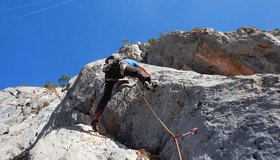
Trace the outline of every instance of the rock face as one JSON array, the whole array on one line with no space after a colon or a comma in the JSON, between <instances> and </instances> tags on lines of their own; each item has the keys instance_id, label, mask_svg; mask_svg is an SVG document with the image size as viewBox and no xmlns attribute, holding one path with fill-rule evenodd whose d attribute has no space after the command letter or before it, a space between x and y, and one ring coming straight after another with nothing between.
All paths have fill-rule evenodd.
<instances>
[{"instance_id":1,"label":"rock face","mask_svg":"<svg viewBox=\"0 0 280 160\"><path fill-rule=\"evenodd\" d=\"M123 145L109 137L105 137L100 135L94 134L89 131L91 127L80 124L78 125L69 126L64 128L56 128L56 130L46 130L46 124L50 124L49 119L58 106L63 108L60 104L66 95L60 91L62 89L51 90L39 87L19 87L17 88L8 88L0 92L0 113L1 117L0 122L0 142L1 146L0 151L1 155L0 160L13 159L32 159L36 160L41 159L108 159L135 159L141 156L140 152L133 150L129 150Z\"/></svg>"},{"instance_id":2,"label":"rock face","mask_svg":"<svg viewBox=\"0 0 280 160\"><path fill-rule=\"evenodd\" d=\"M151 46L147 56L147 63L155 65L170 67L185 70L192 70L197 72L206 74L235 75L251 75L257 73L267 73L280 74L280 30L276 30L268 32L259 30L255 28L240 28L235 32L230 32L224 33L215 31L212 29L195 29L185 32L181 31L168 33L160 37L155 44Z\"/></svg>"},{"instance_id":3,"label":"rock face","mask_svg":"<svg viewBox=\"0 0 280 160\"><path fill-rule=\"evenodd\" d=\"M275 58L279 53L276 45L269 44L269 48L253 41L261 31L244 27L236 33L223 33L230 39L219 37L222 33L200 29L188 32L177 32L168 34L160 38L156 43L141 50L147 55L147 62L169 67L142 64L153 73L153 78L159 82L158 92L147 92L140 83L130 78L130 85L115 86L112 98L105 109L100 122L101 135L90 131L91 116L103 94L103 87L104 74L101 70L104 60L100 60L87 64L78 75L71 80L66 95L58 90L49 91L39 87L30 87L8 88L0 92L0 144L5 147L0 148L0 159L127 159L132 160L139 159L179 159L175 143L173 139L146 105L139 88L144 92L144 96L163 123L175 134L185 133L196 126L199 130L197 134L178 138L183 159L213 160L234 159L255 159L259 160L272 159L280 159L280 74L268 74L266 73L278 73L279 59ZM239 46L239 44L256 43L260 48L258 53L267 53L266 62L260 61L253 66L252 59L265 58L257 54L252 54L252 47ZM207 57L213 60L217 51L224 47L223 54L219 52L220 57L227 57L228 62L210 63L214 66L210 69L206 67ZM234 45L238 46L235 59L231 61L230 56L221 56L229 50L235 51L227 48ZM193 48L197 48L196 37L191 42L188 36L181 36L190 34L197 37L202 36L203 42L198 50L191 52ZM178 61L186 63L189 69L202 72L186 71L174 64ZM208 55L204 51L209 44L205 39L211 41L212 47L218 46L216 50L206 49L212 53ZM239 63L244 65L246 69L232 69L226 67ZM271 35L277 38L278 31L264 32ZM236 74L252 74L248 76L224 76ZM251 60L244 58L247 51L249 56L253 56ZM180 52L177 47L181 44L185 44ZM210 72L224 75L201 74ZM229 41L227 46L217 45ZM268 70L268 62L274 70ZM189 56L194 60L191 64ZM245 72L249 68L253 72ZM236 42L231 38L236 36ZM253 74L257 72L266 74ZM260 38L266 42L266 38ZM273 43L278 43L276 39ZM266 67L256 67L262 65Z\"/></svg>"},{"instance_id":4,"label":"rock face","mask_svg":"<svg viewBox=\"0 0 280 160\"><path fill-rule=\"evenodd\" d=\"M183 160L190 156L194 159L277 159L280 155L280 139L279 135L280 127L280 119L279 115L280 109L280 99L279 76L271 74L229 77L214 75L205 75L189 71L181 71L168 68L145 65L152 72L154 77L160 81L161 86L157 92L146 92L145 96L163 122L176 134L185 132L194 127L198 127L200 132L196 135L179 139L183 156ZM114 137L121 142L132 148L138 149L145 148L151 152L159 155L159 159L178 159L177 149L172 137L167 133L147 107L146 107L139 91L132 81L131 86L115 89L112 99L105 110L100 123L105 127L107 133ZM100 70L103 61L99 61L89 64L81 71L75 83L60 106L58 108L55 116L51 118L48 128L64 127L74 126L80 123L89 124L91 119L85 114L94 110L97 103L101 98L103 89L100 88L104 74ZM138 84L143 91L142 84Z\"/></svg>"},{"instance_id":5,"label":"rock face","mask_svg":"<svg viewBox=\"0 0 280 160\"><path fill-rule=\"evenodd\" d=\"M19 87L15 88L8 88L0 92L0 137L1 143L0 152L1 154L0 159L20 159L26 156L29 149L35 142L38 136L41 132L43 128L47 123L51 114L64 97L65 95L58 90L51 90L39 87Z\"/></svg>"},{"instance_id":6,"label":"rock face","mask_svg":"<svg viewBox=\"0 0 280 160\"><path fill-rule=\"evenodd\" d=\"M113 159L137 159L139 153L133 150L129 150L123 145L118 142L112 140L108 137L97 135L99 134L94 134L90 132L90 126L79 125L80 128L74 127L63 128L53 131L48 134L36 144L34 148L30 151L29 155L29 159L35 159L33 160L44 159L65 159L69 160L86 159L98 159L102 160Z\"/></svg>"}]
</instances>

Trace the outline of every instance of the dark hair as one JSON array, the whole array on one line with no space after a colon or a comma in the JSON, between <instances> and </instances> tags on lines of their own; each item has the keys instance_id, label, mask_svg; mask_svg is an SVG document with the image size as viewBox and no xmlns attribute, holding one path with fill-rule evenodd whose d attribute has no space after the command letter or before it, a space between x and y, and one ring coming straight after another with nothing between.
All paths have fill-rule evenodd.
<instances>
[{"instance_id":1,"label":"dark hair","mask_svg":"<svg viewBox=\"0 0 280 160\"><path fill-rule=\"evenodd\" d=\"M110 56L105 59L105 62L106 64L109 63L109 60L114 60L116 58L112 55Z\"/></svg>"}]
</instances>

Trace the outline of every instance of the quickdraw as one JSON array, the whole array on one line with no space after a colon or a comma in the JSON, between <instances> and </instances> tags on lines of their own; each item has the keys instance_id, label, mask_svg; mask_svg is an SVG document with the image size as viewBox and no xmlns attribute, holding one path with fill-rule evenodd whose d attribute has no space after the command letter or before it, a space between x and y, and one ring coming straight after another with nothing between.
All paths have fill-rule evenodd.
<instances>
[{"instance_id":1,"label":"quickdraw","mask_svg":"<svg viewBox=\"0 0 280 160\"><path fill-rule=\"evenodd\" d=\"M177 138L182 137L182 138L189 135L193 135L197 134L198 130L198 128L194 128L192 129L188 132L176 135L175 136L174 138Z\"/></svg>"},{"instance_id":2,"label":"quickdraw","mask_svg":"<svg viewBox=\"0 0 280 160\"><path fill-rule=\"evenodd\" d=\"M178 140L177 139L177 138L182 137L188 136L189 135L193 135L197 134L198 130L198 128L194 128L192 129L188 132L181 134L175 135L162 121L157 115L145 97L145 96L141 90L137 83L136 82L136 87L137 87L140 93L141 94L144 101L148 107L158 120L165 129L173 138L173 139L175 142L177 148L179 159L182 160L182 156ZM189 151L188 154L189 156Z\"/></svg>"}]
</instances>

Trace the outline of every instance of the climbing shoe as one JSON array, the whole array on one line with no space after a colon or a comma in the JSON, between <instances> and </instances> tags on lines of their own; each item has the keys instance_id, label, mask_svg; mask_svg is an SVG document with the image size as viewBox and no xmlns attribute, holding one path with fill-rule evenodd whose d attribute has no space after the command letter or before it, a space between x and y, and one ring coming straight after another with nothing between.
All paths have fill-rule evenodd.
<instances>
[{"instance_id":1,"label":"climbing shoe","mask_svg":"<svg viewBox=\"0 0 280 160\"><path fill-rule=\"evenodd\" d=\"M96 132L98 132L98 127L97 129L98 121L99 120L93 120L91 123L93 131Z\"/></svg>"},{"instance_id":2,"label":"climbing shoe","mask_svg":"<svg viewBox=\"0 0 280 160\"><path fill-rule=\"evenodd\" d=\"M155 91L159 90L157 89L158 87L158 83L156 82L148 83L150 82L145 82L144 85L147 90L151 91Z\"/></svg>"},{"instance_id":3,"label":"climbing shoe","mask_svg":"<svg viewBox=\"0 0 280 160\"><path fill-rule=\"evenodd\" d=\"M145 88L150 91L151 89L152 91L152 85L148 82L146 81L144 84Z\"/></svg>"},{"instance_id":4,"label":"climbing shoe","mask_svg":"<svg viewBox=\"0 0 280 160\"><path fill-rule=\"evenodd\" d=\"M156 90L157 86L158 88L158 83L156 82L152 82L152 85L151 83L153 90Z\"/></svg>"}]
</instances>

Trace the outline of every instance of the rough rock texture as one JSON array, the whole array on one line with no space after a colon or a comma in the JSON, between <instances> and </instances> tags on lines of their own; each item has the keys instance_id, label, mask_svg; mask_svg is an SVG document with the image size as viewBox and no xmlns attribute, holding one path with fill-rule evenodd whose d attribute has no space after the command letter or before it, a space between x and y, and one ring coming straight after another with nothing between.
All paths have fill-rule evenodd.
<instances>
[{"instance_id":1,"label":"rough rock texture","mask_svg":"<svg viewBox=\"0 0 280 160\"><path fill-rule=\"evenodd\" d=\"M51 115L58 106L64 107L60 105L66 94L61 92L61 87L55 90L38 87L19 87L15 88L8 88L0 92L0 144L2 147L0 149L0 160L13 159L32 159L36 160L41 159L74 159L137 159L137 157L143 157L142 153L134 150L130 150L118 142L109 137L102 136L98 134L93 134L89 126L85 126L80 124L52 130L46 130L46 124L52 123L49 120ZM69 86L72 86L76 76L70 82ZM87 119L91 119L88 115Z\"/></svg>"},{"instance_id":2,"label":"rough rock texture","mask_svg":"<svg viewBox=\"0 0 280 160\"><path fill-rule=\"evenodd\" d=\"M95 61L85 66L78 75L72 79L67 87L68 91L66 95L58 90L56 91L38 87L28 87L8 88L0 92L0 146L0 159L120 159L178 159L178 153L173 139L166 131L145 104L137 85L144 91L145 96L159 117L175 134L184 133L196 126L200 131L196 134L182 138L178 138L183 159L196 159L201 160L208 159L218 160L231 159L235 160L244 159L270 160L279 159L280 155L280 89L279 62L279 30L265 32L251 28L241 28L235 33L227 33L215 32L209 29L198 29L188 32L174 32L163 36L152 45L138 45L139 49L147 54L147 62L168 67L163 67L142 64L152 72L154 79L158 80L160 85L157 92L147 92L140 83L130 79L130 85L115 87L112 98L105 109L99 125L102 135L90 132L91 115L94 111L103 93L103 87L104 73L100 70L104 60ZM225 75L250 74L250 76L229 76L202 74L201 73L221 74ZM190 69L195 71L184 71ZM152 155L147 153L147 149Z\"/></svg>"},{"instance_id":3,"label":"rough rock texture","mask_svg":"<svg viewBox=\"0 0 280 160\"><path fill-rule=\"evenodd\" d=\"M26 156L29 149L35 142L38 136L47 122L48 122L50 116L54 110L64 97L64 95L59 89L55 90L51 90L39 87L19 87L15 88L7 88L0 92L0 145L3 147L0 147L0 159L20 159Z\"/></svg>"},{"instance_id":4,"label":"rough rock texture","mask_svg":"<svg viewBox=\"0 0 280 160\"><path fill-rule=\"evenodd\" d=\"M137 60L140 61L146 62L147 61L146 58L148 56L146 56L149 49L151 45L150 43L144 43L138 42L134 44L127 44L121 47L117 53L123 57L124 57ZM139 58L138 55L141 56L139 60Z\"/></svg>"},{"instance_id":5,"label":"rough rock texture","mask_svg":"<svg viewBox=\"0 0 280 160\"><path fill-rule=\"evenodd\" d=\"M280 129L280 99L279 76L270 74L233 77L229 77L214 75L205 75L189 71L181 71L169 68L146 65L146 66L160 82L161 86L157 92L146 92L146 97L158 115L167 126L176 134L185 132L194 127L198 127L200 131L197 135L180 139L181 148L184 159L188 158L199 159L277 159L280 155L280 137L279 133ZM112 99L105 110L100 123L105 127L106 132L128 146L135 149L147 148L152 153L158 154L160 159L178 159L176 147L171 136L166 132L146 106L139 92L132 81L131 84L132 87L116 88ZM48 126L49 130L59 127L65 128L80 123L89 124L90 120L85 113L91 112L90 109L92 105L92 112L101 98L103 89L100 88L104 74L100 70L103 61L99 61L89 64L81 71L75 83L60 106L56 110L51 118ZM138 84L141 88L143 90L142 84Z\"/></svg>"},{"instance_id":6,"label":"rough rock texture","mask_svg":"<svg viewBox=\"0 0 280 160\"><path fill-rule=\"evenodd\" d=\"M257 73L267 73L280 74L280 30L269 31L263 31L252 27L248 28L238 28L237 32L228 32L224 33L216 31L212 29L199 29L197 28L190 31L180 31L167 33L159 38L156 43L151 46L147 56L147 63L155 65L170 67L185 70L192 70L201 73L227 75L251 75Z\"/></svg>"},{"instance_id":7,"label":"rough rock texture","mask_svg":"<svg viewBox=\"0 0 280 160\"><path fill-rule=\"evenodd\" d=\"M92 127L81 125L79 127L65 128L58 129L51 132L45 137L37 143L33 149L31 150L28 158L36 160L45 159L56 160L60 159L75 160L79 159L84 160L90 159L103 160L114 159L119 160L132 159L136 160L140 153L136 152L137 151L126 149L128 148L116 141L111 140L109 137L102 136L98 134L95 134L90 131Z\"/></svg>"}]
</instances>

